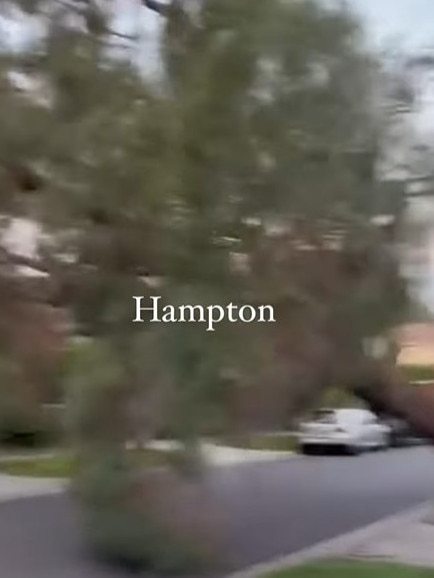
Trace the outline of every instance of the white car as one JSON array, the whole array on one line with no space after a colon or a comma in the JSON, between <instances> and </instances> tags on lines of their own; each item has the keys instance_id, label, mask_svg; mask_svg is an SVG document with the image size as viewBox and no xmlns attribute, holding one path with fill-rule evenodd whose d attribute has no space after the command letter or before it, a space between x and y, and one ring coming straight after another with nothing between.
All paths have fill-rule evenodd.
<instances>
[{"instance_id":1,"label":"white car","mask_svg":"<svg viewBox=\"0 0 434 578\"><path fill-rule=\"evenodd\" d=\"M316 412L311 420L301 424L298 435L299 444L304 453L309 453L313 449L341 448L354 455L358 454L363 451L388 448L390 439L390 428L384 424L370 411L363 409L324 409Z\"/></svg>"}]
</instances>

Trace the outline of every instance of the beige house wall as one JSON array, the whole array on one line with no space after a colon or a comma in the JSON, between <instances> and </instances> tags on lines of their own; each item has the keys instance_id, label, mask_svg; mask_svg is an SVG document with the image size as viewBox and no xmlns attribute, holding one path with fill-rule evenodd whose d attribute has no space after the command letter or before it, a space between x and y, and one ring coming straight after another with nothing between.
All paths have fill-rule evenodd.
<instances>
[{"instance_id":1,"label":"beige house wall","mask_svg":"<svg viewBox=\"0 0 434 578\"><path fill-rule=\"evenodd\" d=\"M397 329L395 333L395 338L398 344L400 351L397 361L399 365L434 365L434 324L428 323L418 323L403 326Z\"/></svg>"}]
</instances>

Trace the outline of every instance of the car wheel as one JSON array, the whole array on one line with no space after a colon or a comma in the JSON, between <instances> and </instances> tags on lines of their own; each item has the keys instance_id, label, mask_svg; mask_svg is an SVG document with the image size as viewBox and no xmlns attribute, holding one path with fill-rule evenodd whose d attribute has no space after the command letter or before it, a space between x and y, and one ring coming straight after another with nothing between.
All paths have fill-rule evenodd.
<instances>
[{"instance_id":1,"label":"car wheel","mask_svg":"<svg viewBox=\"0 0 434 578\"><path fill-rule=\"evenodd\" d=\"M301 453L304 455L309 456L316 455L318 450L317 449L315 446L309 445L302 445L301 448Z\"/></svg>"},{"instance_id":2,"label":"car wheel","mask_svg":"<svg viewBox=\"0 0 434 578\"><path fill-rule=\"evenodd\" d=\"M347 453L352 456L356 456L360 455L362 451L360 446L355 445L351 445L346 448L347 449Z\"/></svg>"},{"instance_id":3,"label":"car wheel","mask_svg":"<svg viewBox=\"0 0 434 578\"><path fill-rule=\"evenodd\" d=\"M383 450L387 450L391 448L392 444L391 443L391 439L389 434L386 434L384 437L384 441L382 447Z\"/></svg>"}]
</instances>

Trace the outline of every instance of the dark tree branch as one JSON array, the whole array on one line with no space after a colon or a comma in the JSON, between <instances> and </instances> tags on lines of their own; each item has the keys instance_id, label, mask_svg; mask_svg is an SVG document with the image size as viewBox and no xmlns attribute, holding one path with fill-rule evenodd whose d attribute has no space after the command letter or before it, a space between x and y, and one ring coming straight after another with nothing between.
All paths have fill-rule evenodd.
<instances>
[{"instance_id":1,"label":"dark tree branch","mask_svg":"<svg viewBox=\"0 0 434 578\"><path fill-rule=\"evenodd\" d=\"M366 375L366 379L360 382L352 388L353 393L367 405L374 413L383 418L397 418L406 422L416 434L434 443L434 384L426 386L417 386L406 382L396 369L384 372L380 371L376 374Z\"/></svg>"},{"instance_id":2,"label":"dark tree branch","mask_svg":"<svg viewBox=\"0 0 434 578\"><path fill-rule=\"evenodd\" d=\"M41 190L44 186L45 182L43 178L35 169L20 163L11 163L2 167L7 173L11 181L18 190L24 193L35 193Z\"/></svg>"},{"instance_id":3,"label":"dark tree branch","mask_svg":"<svg viewBox=\"0 0 434 578\"><path fill-rule=\"evenodd\" d=\"M1 248L0 253L0 265L19 266L23 266L31 268L38 271L42 273L51 273L51 269L46 262L42 261L41 260L12 253L9 252L3 248Z\"/></svg>"},{"instance_id":4,"label":"dark tree branch","mask_svg":"<svg viewBox=\"0 0 434 578\"><path fill-rule=\"evenodd\" d=\"M117 32L118 31L108 29L107 32L108 35L125 40L132 41L137 40L138 36L137 35L133 35Z\"/></svg>"}]
</instances>

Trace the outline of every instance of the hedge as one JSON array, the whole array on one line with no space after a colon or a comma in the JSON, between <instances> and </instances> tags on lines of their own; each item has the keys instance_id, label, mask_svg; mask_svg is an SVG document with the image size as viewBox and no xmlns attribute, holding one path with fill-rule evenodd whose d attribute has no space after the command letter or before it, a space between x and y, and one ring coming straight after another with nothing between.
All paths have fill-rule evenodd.
<instances>
[{"instance_id":1,"label":"hedge","mask_svg":"<svg viewBox=\"0 0 434 578\"><path fill-rule=\"evenodd\" d=\"M434 381L434 366L428 365L420 366L401 366L400 370L405 378L412 382L423 381L427 381L431 380Z\"/></svg>"}]
</instances>

